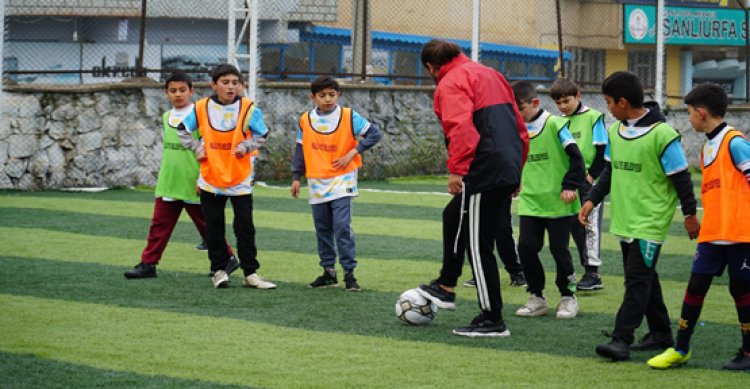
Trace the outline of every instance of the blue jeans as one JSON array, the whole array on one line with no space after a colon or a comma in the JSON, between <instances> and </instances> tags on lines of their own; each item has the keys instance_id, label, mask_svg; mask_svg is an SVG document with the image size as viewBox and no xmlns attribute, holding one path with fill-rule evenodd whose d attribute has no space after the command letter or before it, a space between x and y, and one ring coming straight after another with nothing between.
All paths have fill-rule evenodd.
<instances>
[{"instance_id":1,"label":"blue jeans","mask_svg":"<svg viewBox=\"0 0 750 389\"><path fill-rule=\"evenodd\" d=\"M318 251L320 259L320 266L324 268L334 268L336 260L336 251L334 245L334 236L338 250L339 260L345 272L353 271L357 264L355 257L356 253L353 230L351 226L351 213L352 197L345 197L321 204L313 204L312 207L317 239Z\"/></svg>"}]
</instances>

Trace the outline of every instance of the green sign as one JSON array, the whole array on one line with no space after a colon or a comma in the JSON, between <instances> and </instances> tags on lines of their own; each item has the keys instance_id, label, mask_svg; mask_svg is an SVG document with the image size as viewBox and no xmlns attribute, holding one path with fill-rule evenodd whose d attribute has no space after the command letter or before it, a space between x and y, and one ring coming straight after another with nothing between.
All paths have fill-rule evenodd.
<instances>
[{"instance_id":1,"label":"green sign","mask_svg":"<svg viewBox=\"0 0 750 389\"><path fill-rule=\"evenodd\" d=\"M665 36L665 45L703 45L726 46L745 46L745 13L741 10L731 9L709 8L665 7L665 17L662 26ZM627 4L624 7L624 42L636 44L656 44L655 24L656 18L656 10L655 6Z\"/></svg>"}]
</instances>

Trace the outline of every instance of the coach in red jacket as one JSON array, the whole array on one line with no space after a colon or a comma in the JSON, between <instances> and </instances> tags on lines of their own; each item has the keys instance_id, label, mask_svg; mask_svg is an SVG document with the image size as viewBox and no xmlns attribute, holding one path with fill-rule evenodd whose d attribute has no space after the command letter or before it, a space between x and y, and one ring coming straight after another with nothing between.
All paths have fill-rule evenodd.
<instances>
[{"instance_id":1,"label":"coach in red jacket","mask_svg":"<svg viewBox=\"0 0 750 389\"><path fill-rule=\"evenodd\" d=\"M434 110L442 125L448 151L447 167L449 171L448 190L454 197L443 210L443 263L439 278L428 285L421 285L419 291L423 296L445 310L455 308L455 287L463 265L463 252L467 247L477 288L478 301L481 312L468 326L454 329L453 334L467 336L506 336L510 334L502 319L502 302L497 264L492 250L498 223L511 223L500 219L502 200L508 198L520 185L522 168L528 151L528 136L526 127L516 105L512 90L505 78L499 72L468 59L456 44L441 40L432 40L422 48L421 61L437 83L434 99Z\"/></svg>"}]
</instances>

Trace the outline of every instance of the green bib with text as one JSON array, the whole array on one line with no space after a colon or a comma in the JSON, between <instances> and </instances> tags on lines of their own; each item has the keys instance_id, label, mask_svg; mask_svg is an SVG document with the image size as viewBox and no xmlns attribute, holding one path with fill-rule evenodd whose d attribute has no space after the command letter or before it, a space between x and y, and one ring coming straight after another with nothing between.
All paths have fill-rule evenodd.
<instances>
[{"instance_id":1,"label":"green bib with text","mask_svg":"<svg viewBox=\"0 0 750 389\"><path fill-rule=\"evenodd\" d=\"M199 197L196 192L196 188L199 171L199 164L193 151L185 148L180 141L175 128L171 127L168 122L169 112L163 114L163 150L162 159L155 191L156 197L167 197L185 201L196 202L200 201ZM197 138L199 132L195 131L193 136Z\"/></svg>"},{"instance_id":2,"label":"green bib with text","mask_svg":"<svg viewBox=\"0 0 750 389\"><path fill-rule=\"evenodd\" d=\"M599 112L589 108L584 112L572 115L568 117L570 123L569 130L576 142L583 156L586 171L587 173L596 155L596 148L593 144L593 129L595 124L603 115Z\"/></svg>"},{"instance_id":3,"label":"green bib with text","mask_svg":"<svg viewBox=\"0 0 750 389\"><path fill-rule=\"evenodd\" d=\"M677 203L677 194L669 178L664 172L660 159L668 145L681 136L669 125L660 122L653 125L645 132L634 137L626 137L624 126L618 121L609 127L610 155L612 174L610 195L611 207L611 222L610 231L614 234L630 238L660 241L665 240Z\"/></svg>"},{"instance_id":4,"label":"green bib with text","mask_svg":"<svg viewBox=\"0 0 750 389\"><path fill-rule=\"evenodd\" d=\"M518 214L524 216L530 216L550 218L569 216L577 213L580 208L580 202L577 198L572 204L565 204L561 199L562 181L569 168L569 160L558 138L558 133L569 124L566 118L545 114L549 115L540 130L536 131L532 129L529 133L529 150L527 160L522 172L522 186L519 198Z\"/></svg>"}]
</instances>

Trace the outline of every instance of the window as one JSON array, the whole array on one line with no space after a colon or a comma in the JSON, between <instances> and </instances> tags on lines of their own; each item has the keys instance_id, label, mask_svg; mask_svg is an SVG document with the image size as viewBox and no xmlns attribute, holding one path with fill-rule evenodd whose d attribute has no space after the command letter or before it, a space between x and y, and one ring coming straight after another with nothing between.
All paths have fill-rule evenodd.
<instances>
[{"instance_id":1,"label":"window","mask_svg":"<svg viewBox=\"0 0 750 389\"><path fill-rule=\"evenodd\" d=\"M318 73L324 73L335 74L339 72L340 47L339 45L319 43L313 43L314 53L314 59L313 72Z\"/></svg>"},{"instance_id":2,"label":"window","mask_svg":"<svg viewBox=\"0 0 750 389\"><path fill-rule=\"evenodd\" d=\"M655 50L650 50L645 49L641 50L628 50L628 69L637 75L640 79L644 88L653 88L655 84L655 65L656 59Z\"/></svg>"},{"instance_id":3,"label":"window","mask_svg":"<svg viewBox=\"0 0 750 389\"><path fill-rule=\"evenodd\" d=\"M392 51L392 71L393 75L417 76L421 64L419 58L418 53L414 52L398 51ZM394 84L405 85L415 85L418 81L412 77L407 79L394 79Z\"/></svg>"},{"instance_id":4,"label":"window","mask_svg":"<svg viewBox=\"0 0 750 389\"><path fill-rule=\"evenodd\" d=\"M286 71L292 73L309 73L309 43L296 43L294 44L290 44L288 48L284 51L284 60L285 68L281 71Z\"/></svg>"},{"instance_id":5,"label":"window","mask_svg":"<svg viewBox=\"0 0 750 389\"><path fill-rule=\"evenodd\" d=\"M280 67L281 65L281 50L279 47L275 47L261 46L261 73L277 73L281 71Z\"/></svg>"},{"instance_id":6,"label":"window","mask_svg":"<svg viewBox=\"0 0 750 389\"><path fill-rule=\"evenodd\" d=\"M526 65L524 62L509 60L505 60L503 63L503 67L502 71L504 75L509 78L517 78L526 77Z\"/></svg>"},{"instance_id":7,"label":"window","mask_svg":"<svg viewBox=\"0 0 750 389\"><path fill-rule=\"evenodd\" d=\"M593 49L577 47L568 47L567 51L571 52L573 59L569 64L570 68L567 75L572 79L577 82L584 85L589 84L600 84L605 78L605 50L601 49Z\"/></svg>"},{"instance_id":8,"label":"window","mask_svg":"<svg viewBox=\"0 0 750 389\"><path fill-rule=\"evenodd\" d=\"M548 79L553 78L553 70L551 69L552 65L550 64L535 62L531 62L529 68L529 77L536 79Z\"/></svg>"},{"instance_id":9,"label":"window","mask_svg":"<svg viewBox=\"0 0 750 389\"><path fill-rule=\"evenodd\" d=\"M486 58L480 58L480 63L491 68L499 71L500 69L500 60L499 60L495 58L488 58L484 57Z\"/></svg>"}]
</instances>

